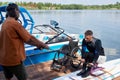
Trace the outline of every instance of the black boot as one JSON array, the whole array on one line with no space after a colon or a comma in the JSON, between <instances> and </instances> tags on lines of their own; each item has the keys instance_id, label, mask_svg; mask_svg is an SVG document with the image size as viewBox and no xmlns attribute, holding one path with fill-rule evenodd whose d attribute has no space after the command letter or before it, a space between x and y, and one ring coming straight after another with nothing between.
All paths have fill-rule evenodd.
<instances>
[{"instance_id":1,"label":"black boot","mask_svg":"<svg viewBox=\"0 0 120 80\"><path fill-rule=\"evenodd\" d=\"M80 76L86 72L86 70L82 70L81 72L77 73L77 76Z\"/></svg>"},{"instance_id":2,"label":"black boot","mask_svg":"<svg viewBox=\"0 0 120 80\"><path fill-rule=\"evenodd\" d=\"M78 73L77 72L77 76L80 76L86 72L86 64L84 62L83 66L82 71Z\"/></svg>"},{"instance_id":3,"label":"black boot","mask_svg":"<svg viewBox=\"0 0 120 80\"><path fill-rule=\"evenodd\" d=\"M83 78L88 77L90 74L91 67L88 67L86 71L80 76Z\"/></svg>"}]
</instances>

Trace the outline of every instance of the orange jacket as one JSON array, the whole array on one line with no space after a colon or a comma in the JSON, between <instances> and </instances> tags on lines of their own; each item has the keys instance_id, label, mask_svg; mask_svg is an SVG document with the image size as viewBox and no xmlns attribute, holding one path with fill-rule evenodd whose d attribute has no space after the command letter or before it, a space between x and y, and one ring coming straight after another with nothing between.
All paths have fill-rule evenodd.
<instances>
[{"instance_id":1,"label":"orange jacket","mask_svg":"<svg viewBox=\"0 0 120 80\"><path fill-rule=\"evenodd\" d=\"M31 35L24 29L22 25L13 18L7 18L1 27L0 36L0 65L9 66L13 66L17 65L21 63L21 61L25 60L26 56L25 55L24 42L27 42L31 37Z\"/></svg>"}]
</instances>

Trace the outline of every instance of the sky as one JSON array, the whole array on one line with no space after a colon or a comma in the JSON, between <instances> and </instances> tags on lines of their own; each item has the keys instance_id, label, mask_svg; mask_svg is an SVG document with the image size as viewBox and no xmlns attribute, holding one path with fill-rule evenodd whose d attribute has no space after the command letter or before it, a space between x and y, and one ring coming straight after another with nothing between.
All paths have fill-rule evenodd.
<instances>
[{"instance_id":1,"label":"sky","mask_svg":"<svg viewBox=\"0 0 120 80\"><path fill-rule=\"evenodd\" d=\"M59 4L77 4L90 5L98 5L109 4L113 4L117 2L120 2L120 0L0 0L0 2L21 2L19 1L26 2L44 2L42 3L47 2Z\"/></svg>"}]
</instances>

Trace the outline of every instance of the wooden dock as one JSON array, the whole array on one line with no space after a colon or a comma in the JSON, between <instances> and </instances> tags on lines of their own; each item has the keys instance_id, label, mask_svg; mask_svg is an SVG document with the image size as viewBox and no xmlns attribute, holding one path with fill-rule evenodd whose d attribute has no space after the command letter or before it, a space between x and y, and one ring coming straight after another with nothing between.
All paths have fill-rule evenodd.
<instances>
[{"instance_id":1,"label":"wooden dock","mask_svg":"<svg viewBox=\"0 0 120 80\"><path fill-rule=\"evenodd\" d=\"M62 76L73 71L74 71L76 70L72 68L67 70L66 72L68 73L64 73L64 71L62 71L63 69L59 72L60 71L55 71L50 69L50 68L52 61L50 61L48 62L42 63L30 66L27 66L26 69L28 76L28 80L51 80L60 76ZM2 71L1 73L0 71L0 80L5 80L5 78ZM17 80L16 77L12 77L14 78L11 80Z\"/></svg>"},{"instance_id":2,"label":"wooden dock","mask_svg":"<svg viewBox=\"0 0 120 80\"><path fill-rule=\"evenodd\" d=\"M26 69L28 76L28 80L51 80L58 77L62 76L71 72L76 71L76 70L71 67L69 67L69 68L66 72L68 73L64 73L64 71L63 73L64 67L60 72L52 70L50 68L52 62L50 61L47 62L38 64L30 66L27 66ZM5 80L5 78L2 71L1 73L0 71L0 80ZM113 79L114 80L120 80L120 76ZM16 77L13 77L12 80L17 80Z\"/></svg>"}]
</instances>

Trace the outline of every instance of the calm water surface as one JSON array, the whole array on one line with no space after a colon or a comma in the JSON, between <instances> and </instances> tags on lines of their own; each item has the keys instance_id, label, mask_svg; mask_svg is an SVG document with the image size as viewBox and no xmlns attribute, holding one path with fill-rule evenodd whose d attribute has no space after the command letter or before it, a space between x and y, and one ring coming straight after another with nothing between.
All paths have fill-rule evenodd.
<instances>
[{"instance_id":1,"label":"calm water surface","mask_svg":"<svg viewBox=\"0 0 120 80\"><path fill-rule=\"evenodd\" d=\"M50 20L55 20L59 22L59 26L67 31L67 32L72 33L84 34L84 32L88 29L89 29L93 30L94 34L94 36L102 40L103 47L105 48L105 52L108 58L106 59L109 60L117 58L120 58L120 10L32 10L30 11L29 11L34 19L36 25L41 24L49 24Z\"/></svg>"}]
</instances>

